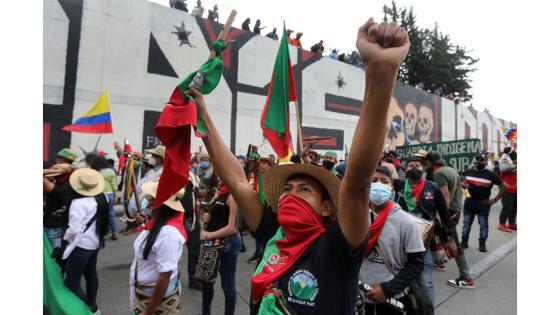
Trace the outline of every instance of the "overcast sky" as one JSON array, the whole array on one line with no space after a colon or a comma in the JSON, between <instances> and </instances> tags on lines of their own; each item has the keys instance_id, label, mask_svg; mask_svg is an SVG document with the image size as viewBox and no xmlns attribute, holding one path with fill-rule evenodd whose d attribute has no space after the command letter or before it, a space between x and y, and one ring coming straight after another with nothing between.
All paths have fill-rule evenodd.
<instances>
[{"instance_id":1,"label":"overcast sky","mask_svg":"<svg viewBox=\"0 0 560 315\"><path fill-rule=\"evenodd\" d=\"M419 26L432 28L437 21L442 32L449 34L454 44L464 46L472 50L471 55L480 59L476 65L477 71L471 75L473 100L472 104L477 110L489 109L492 115L518 123L518 114L515 107L515 98L511 91L515 91L516 77L516 14L515 1L489 0L473 0L469 1L449 0L445 1L425 0L397 0L397 6L413 6ZM203 8L208 9L217 3L220 16L220 23L224 23L231 9L236 9L238 13L233 25L239 29L246 17L251 17L251 27L258 18L266 28L260 32L264 35L274 27L281 29L283 19L287 28L303 32L302 42L305 49L309 49L314 43L323 40L327 52L334 47L345 53L355 49L355 38L358 27L370 16L380 20L383 16L382 10L383 4L391 5L391 1L357 1L353 0L339 1L326 0L320 1L288 0L264 1L246 0L240 1L222 0L202 1ZM196 4L196 0L186 0L189 13ZM149 0L164 5L169 7L169 0Z\"/></svg>"}]
</instances>

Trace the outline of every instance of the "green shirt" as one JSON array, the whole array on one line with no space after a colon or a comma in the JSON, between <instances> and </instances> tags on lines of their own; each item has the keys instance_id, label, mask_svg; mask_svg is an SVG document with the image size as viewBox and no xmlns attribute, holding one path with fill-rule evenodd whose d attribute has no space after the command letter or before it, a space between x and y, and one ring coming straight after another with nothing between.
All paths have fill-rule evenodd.
<instances>
[{"instance_id":1,"label":"green shirt","mask_svg":"<svg viewBox=\"0 0 560 315\"><path fill-rule=\"evenodd\" d=\"M103 176L105 180L105 185L104 192L107 193L113 193L117 191L116 180L116 176L115 172L111 169L110 168L106 168L101 170L100 171L100 172Z\"/></svg>"},{"instance_id":2,"label":"green shirt","mask_svg":"<svg viewBox=\"0 0 560 315\"><path fill-rule=\"evenodd\" d=\"M444 186L448 186L450 202L449 209L456 211L462 211L463 207L462 198L463 200L463 191L461 187L461 182L459 174L452 168L448 166L444 165L434 172L434 180L440 187Z\"/></svg>"}]
</instances>

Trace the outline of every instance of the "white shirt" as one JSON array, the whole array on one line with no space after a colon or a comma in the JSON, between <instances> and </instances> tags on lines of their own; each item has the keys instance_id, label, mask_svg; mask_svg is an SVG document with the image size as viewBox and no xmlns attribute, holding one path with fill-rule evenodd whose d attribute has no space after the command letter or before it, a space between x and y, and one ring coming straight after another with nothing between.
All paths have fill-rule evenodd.
<instances>
[{"instance_id":1,"label":"white shirt","mask_svg":"<svg viewBox=\"0 0 560 315\"><path fill-rule=\"evenodd\" d=\"M99 238L96 232L96 222L95 220L84 234L83 231L86 225L93 216L95 216L97 212L97 203L94 197L82 197L84 198L74 199L71 204L69 210L69 225L63 238L70 243L67 247L63 256L64 259L67 258L76 246L85 249L94 250L99 248Z\"/></svg>"},{"instance_id":2,"label":"white shirt","mask_svg":"<svg viewBox=\"0 0 560 315\"><path fill-rule=\"evenodd\" d=\"M131 266L130 275L130 284L134 285L134 272L137 260L138 270L137 276L138 280L138 286L155 286L156 281L160 273L172 271L170 283L175 283L178 271L178 265L182 252L185 240L179 231L174 226L164 225L161 229L146 260L143 259L143 253L145 246L145 241L149 232L148 230L143 230L134 242L134 260Z\"/></svg>"}]
</instances>

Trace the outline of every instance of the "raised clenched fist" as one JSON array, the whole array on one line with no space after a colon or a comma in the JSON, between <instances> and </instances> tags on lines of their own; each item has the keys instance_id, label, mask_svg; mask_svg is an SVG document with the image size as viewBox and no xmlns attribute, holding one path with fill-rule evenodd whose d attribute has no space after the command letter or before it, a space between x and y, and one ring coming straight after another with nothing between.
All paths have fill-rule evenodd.
<instances>
[{"instance_id":1,"label":"raised clenched fist","mask_svg":"<svg viewBox=\"0 0 560 315\"><path fill-rule=\"evenodd\" d=\"M402 27L400 27L394 22L387 22L377 23L370 17L359 29L356 44L356 46L366 66L370 65L379 64L388 65L398 67L404 60L408 52L410 44L406 30Z\"/></svg>"}]
</instances>

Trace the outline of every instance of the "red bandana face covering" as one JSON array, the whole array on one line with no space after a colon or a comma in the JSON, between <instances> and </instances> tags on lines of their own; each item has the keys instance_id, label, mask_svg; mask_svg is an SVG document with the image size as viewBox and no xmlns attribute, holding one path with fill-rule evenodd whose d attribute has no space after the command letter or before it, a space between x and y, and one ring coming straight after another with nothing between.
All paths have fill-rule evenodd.
<instances>
[{"instance_id":1,"label":"red bandana face covering","mask_svg":"<svg viewBox=\"0 0 560 315\"><path fill-rule=\"evenodd\" d=\"M278 214L278 221L281 226L274 237L267 243L263 257L252 278L252 298L257 301L270 292L271 287L271 283L275 281L288 271L301 256L314 240L324 233L326 229L321 218L309 205L306 201L298 197L291 195L287 195L280 200Z\"/></svg>"}]
</instances>

